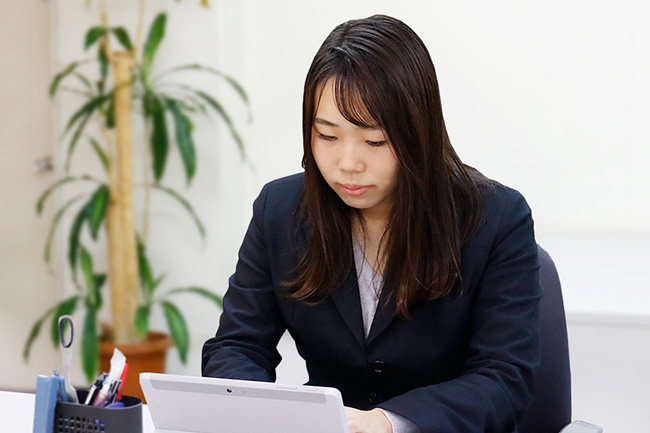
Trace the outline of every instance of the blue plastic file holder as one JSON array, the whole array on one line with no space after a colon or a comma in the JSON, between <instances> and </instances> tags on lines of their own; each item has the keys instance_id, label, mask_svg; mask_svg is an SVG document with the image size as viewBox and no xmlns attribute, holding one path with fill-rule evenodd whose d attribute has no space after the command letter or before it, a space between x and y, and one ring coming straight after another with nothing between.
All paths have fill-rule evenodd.
<instances>
[{"instance_id":1,"label":"blue plastic file holder","mask_svg":"<svg viewBox=\"0 0 650 433\"><path fill-rule=\"evenodd\" d=\"M57 402L54 417L54 433L142 433L142 401L135 397L123 396L122 402L126 405L121 408L102 408L85 405L60 402ZM79 401L85 401L88 391L77 390Z\"/></svg>"}]
</instances>

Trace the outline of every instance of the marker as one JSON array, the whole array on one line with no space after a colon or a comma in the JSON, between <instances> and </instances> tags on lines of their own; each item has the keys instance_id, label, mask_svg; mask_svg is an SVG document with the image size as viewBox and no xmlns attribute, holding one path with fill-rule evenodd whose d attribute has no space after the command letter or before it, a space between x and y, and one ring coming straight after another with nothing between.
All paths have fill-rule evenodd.
<instances>
[{"instance_id":1,"label":"marker","mask_svg":"<svg viewBox=\"0 0 650 433\"><path fill-rule=\"evenodd\" d=\"M99 376L98 377L95 382L90 388L86 399L84 403L86 405L92 405L94 399L97 393L98 389L101 389L102 386L104 381L108 375L104 372Z\"/></svg>"},{"instance_id":2,"label":"marker","mask_svg":"<svg viewBox=\"0 0 650 433\"><path fill-rule=\"evenodd\" d=\"M121 384L118 391L116 400L122 400L123 391L127 377L128 373L129 366L126 362L124 368L120 377Z\"/></svg>"}]
</instances>

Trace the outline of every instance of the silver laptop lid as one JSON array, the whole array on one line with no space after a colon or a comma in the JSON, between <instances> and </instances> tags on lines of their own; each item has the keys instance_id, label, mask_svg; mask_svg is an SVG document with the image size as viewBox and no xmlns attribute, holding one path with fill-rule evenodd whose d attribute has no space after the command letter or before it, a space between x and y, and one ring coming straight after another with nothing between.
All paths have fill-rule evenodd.
<instances>
[{"instance_id":1,"label":"silver laptop lid","mask_svg":"<svg viewBox=\"0 0 650 433\"><path fill-rule=\"evenodd\" d=\"M335 388L289 385L261 382L149 373L141 373L140 380L156 432L216 433L348 433L347 423L340 392Z\"/></svg>"}]
</instances>

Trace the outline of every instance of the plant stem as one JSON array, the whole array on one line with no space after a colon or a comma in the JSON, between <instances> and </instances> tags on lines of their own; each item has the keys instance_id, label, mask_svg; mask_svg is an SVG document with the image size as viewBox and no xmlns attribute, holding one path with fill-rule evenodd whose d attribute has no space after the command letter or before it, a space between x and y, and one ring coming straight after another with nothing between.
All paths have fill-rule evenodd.
<instances>
[{"instance_id":1,"label":"plant stem","mask_svg":"<svg viewBox=\"0 0 650 433\"><path fill-rule=\"evenodd\" d=\"M106 56L109 61L112 61L112 55L110 47L110 39L107 31L102 38L101 42L100 42ZM106 8L105 0L100 0L100 12L102 27L108 28L108 18Z\"/></svg>"},{"instance_id":2,"label":"plant stem","mask_svg":"<svg viewBox=\"0 0 650 433\"><path fill-rule=\"evenodd\" d=\"M117 144L114 144L110 133L103 128L107 144L108 171L110 194L110 199L106 220L109 255L109 280L111 292L112 320L114 343L127 343L138 341L134 323L135 312L139 301L139 287L136 233L134 220L132 143L132 128L131 79L133 68L133 60L132 53L115 53L111 52L109 35L106 32L101 42L104 53L113 66L114 86L114 103ZM108 28L108 19L105 0L100 0L101 23L104 28Z\"/></svg>"},{"instance_id":3,"label":"plant stem","mask_svg":"<svg viewBox=\"0 0 650 433\"><path fill-rule=\"evenodd\" d=\"M139 3L138 22L138 26L136 36L136 43L134 47L134 57L136 59L141 50L142 38L144 27L144 20L145 0L140 0Z\"/></svg>"},{"instance_id":4,"label":"plant stem","mask_svg":"<svg viewBox=\"0 0 650 433\"><path fill-rule=\"evenodd\" d=\"M122 236L118 240L119 244L117 249L124 268L123 272L125 276L124 286L111 286L111 298L113 314L113 324L115 343L125 343L137 341L137 335L134 323L135 314L139 301L139 278L134 206L132 122L132 87L131 83L134 64L134 59L131 52L115 52L113 56L113 68L115 83L114 103L115 109L115 120L117 139L117 153L118 163L117 170L120 216L122 227Z\"/></svg>"},{"instance_id":5,"label":"plant stem","mask_svg":"<svg viewBox=\"0 0 650 433\"><path fill-rule=\"evenodd\" d=\"M151 137L150 123L145 118L144 144L144 204L143 213L142 232L141 241L145 247L147 244L149 227L151 195L152 184L151 179L151 161L152 159L150 143ZM142 37L144 29L144 22L145 0L139 0L139 6L138 25L136 37L136 43L134 47L134 57L136 59L141 50L142 41Z\"/></svg>"},{"instance_id":6,"label":"plant stem","mask_svg":"<svg viewBox=\"0 0 650 433\"><path fill-rule=\"evenodd\" d=\"M110 198L106 216L107 243L108 248L109 280L110 288L112 294L119 292L127 285L124 262L120 252L120 245L124 230L122 222L121 213L120 191L118 179L117 166L118 166L117 153L111 132L103 125L102 130L107 146L108 174ZM115 317L112 322L115 323Z\"/></svg>"},{"instance_id":7,"label":"plant stem","mask_svg":"<svg viewBox=\"0 0 650 433\"><path fill-rule=\"evenodd\" d=\"M144 195L145 193L144 201L143 218L142 235L141 239L144 246L146 246L148 237L151 196L152 185L151 178L151 163L152 159L151 144L151 127L150 122L145 120L145 138L144 149L145 153L144 162Z\"/></svg>"}]
</instances>

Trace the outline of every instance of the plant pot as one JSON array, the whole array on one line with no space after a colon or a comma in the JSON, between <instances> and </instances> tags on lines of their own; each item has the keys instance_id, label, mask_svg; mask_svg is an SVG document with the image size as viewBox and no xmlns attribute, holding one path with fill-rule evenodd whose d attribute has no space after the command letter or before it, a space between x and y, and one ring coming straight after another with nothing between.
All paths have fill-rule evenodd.
<instances>
[{"instance_id":1,"label":"plant pot","mask_svg":"<svg viewBox=\"0 0 650 433\"><path fill-rule=\"evenodd\" d=\"M107 341L100 341L99 347L100 359L100 371L110 372L110 361L115 348L121 351L126 357L126 361L129 366L128 376L124 387L123 394L140 398L145 404L146 402L139 383L139 375L143 372L165 373L166 355L169 348L173 346L173 342L167 334L156 332L149 332L145 341L139 343L127 344L117 344Z\"/></svg>"}]
</instances>

